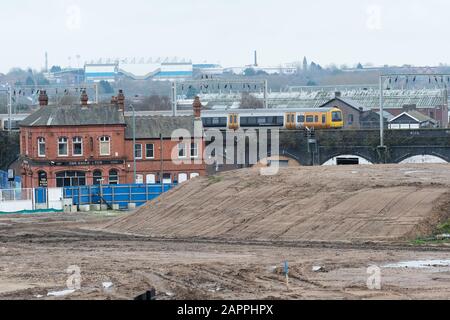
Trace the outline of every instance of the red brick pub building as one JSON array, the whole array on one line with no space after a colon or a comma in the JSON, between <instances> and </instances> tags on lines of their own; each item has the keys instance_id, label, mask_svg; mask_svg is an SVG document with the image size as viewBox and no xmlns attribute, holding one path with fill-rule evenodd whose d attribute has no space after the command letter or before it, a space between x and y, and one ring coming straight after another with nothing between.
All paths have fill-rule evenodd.
<instances>
[{"instance_id":1,"label":"red brick pub building","mask_svg":"<svg viewBox=\"0 0 450 320\"><path fill-rule=\"evenodd\" d=\"M195 116L161 117L157 116L135 117L135 133L136 145L133 150L133 119L124 115L125 105L125 98L122 91L107 105L88 104L88 98L85 92L82 94L80 104L67 106L63 105L49 106L46 91L42 91L39 98L40 109L25 119L21 124L20 133L21 169L23 188L46 187L63 187L106 184L126 184L134 182L134 164L133 151L136 157L136 182L149 184L158 183L180 183L195 177L206 175L206 166L202 158L204 143L203 138L178 141L171 141L172 132L177 129L186 129L194 138L194 126L201 124L200 113L201 105L198 98L194 104ZM174 156L185 163L177 164L172 161Z\"/></svg>"}]
</instances>

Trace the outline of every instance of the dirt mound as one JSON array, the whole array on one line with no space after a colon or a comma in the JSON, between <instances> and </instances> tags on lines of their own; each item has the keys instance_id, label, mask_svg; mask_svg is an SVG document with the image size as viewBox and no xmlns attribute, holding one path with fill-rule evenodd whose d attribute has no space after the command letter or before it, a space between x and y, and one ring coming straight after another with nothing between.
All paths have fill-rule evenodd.
<instances>
[{"instance_id":1,"label":"dirt mound","mask_svg":"<svg viewBox=\"0 0 450 320\"><path fill-rule=\"evenodd\" d=\"M413 238L431 231L436 223L449 216L450 208L450 165L387 165L383 166L304 167L281 169L279 174L272 176L261 176L259 170L253 169L230 172L214 177L195 179L165 194L157 200L141 208L135 213L113 220L102 229L109 232L143 235L161 238L190 238L244 240L295 241L370 241Z\"/></svg>"}]
</instances>

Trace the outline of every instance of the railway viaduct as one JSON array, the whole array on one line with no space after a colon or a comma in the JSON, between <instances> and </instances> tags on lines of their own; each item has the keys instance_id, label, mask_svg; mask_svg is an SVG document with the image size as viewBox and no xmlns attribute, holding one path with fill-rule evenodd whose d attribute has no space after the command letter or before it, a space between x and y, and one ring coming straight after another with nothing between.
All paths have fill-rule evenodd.
<instances>
[{"instance_id":1,"label":"railway viaduct","mask_svg":"<svg viewBox=\"0 0 450 320\"><path fill-rule=\"evenodd\" d=\"M365 130L317 131L310 137L306 136L304 131L280 131L280 155L295 159L302 165L322 165L341 156L351 156L359 158L366 162L375 164L388 163L398 163L417 156L427 156L434 159L450 162L450 129L422 129L418 130L385 130L385 147L380 149L380 135L379 130Z\"/></svg>"}]
</instances>

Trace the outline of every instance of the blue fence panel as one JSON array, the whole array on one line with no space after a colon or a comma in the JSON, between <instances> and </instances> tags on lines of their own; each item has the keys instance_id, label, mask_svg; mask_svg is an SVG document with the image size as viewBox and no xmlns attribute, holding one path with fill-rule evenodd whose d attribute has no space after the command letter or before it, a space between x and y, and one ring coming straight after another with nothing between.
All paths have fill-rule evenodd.
<instances>
[{"instance_id":1,"label":"blue fence panel","mask_svg":"<svg viewBox=\"0 0 450 320\"><path fill-rule=\"evenodd\" d=\"M35 203L38 204L46 204L47 202L47 189L43 188L36 188L35 191Z\"/></svg>"},{"instance_id":2,"label":"blue fence panel","mask_svg":"<svg viewBox=\"0 0 450 320\"><path fill-rule=\"evenodd\" d=\"M127 184L125 185L110 185L94 186L72 187L64 188L64 197L67 198L72 199L75 205L92 204L107 204L111 206L114 204L118 204L120 208L127 208L129 203L135 203L138 207L158 197L163 193L168 191L176 185L165 185L163 186L159 184L150 185L140 184Z\"/></svg>"}]
</instances>

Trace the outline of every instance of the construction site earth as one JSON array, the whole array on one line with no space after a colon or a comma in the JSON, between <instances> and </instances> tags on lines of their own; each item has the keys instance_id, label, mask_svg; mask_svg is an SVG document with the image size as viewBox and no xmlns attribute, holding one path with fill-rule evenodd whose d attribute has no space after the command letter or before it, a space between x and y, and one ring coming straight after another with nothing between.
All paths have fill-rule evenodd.
<instances>
[{"instance_id":1,"label":"construction site earth","mask_svg":"<svg viewBox=\"0 0 450 320\"><path fill-rule=\"evenodd\" d=\"M446 240L450 213L450 169L448 165L416 164L411 165L393 165L284 168L277 175L265 176L256 168L224 173L217 176L197 178L172 190L133 213L112 212L0 216L0 299L131 299L154 287L158 299L450 299L450 243ZM68 280L73 276L73 270L79 270L79 289L67 291ZM289 268L287 285L283 267L287 260Z\"/></svg>"}]
</instances>

